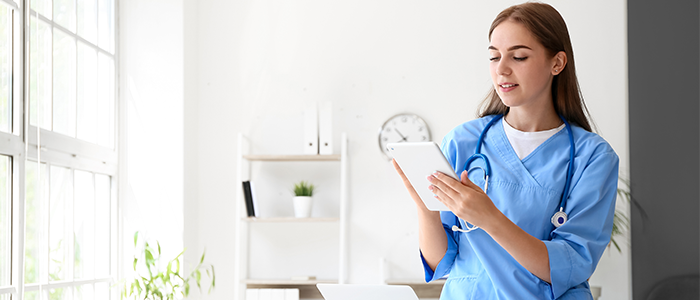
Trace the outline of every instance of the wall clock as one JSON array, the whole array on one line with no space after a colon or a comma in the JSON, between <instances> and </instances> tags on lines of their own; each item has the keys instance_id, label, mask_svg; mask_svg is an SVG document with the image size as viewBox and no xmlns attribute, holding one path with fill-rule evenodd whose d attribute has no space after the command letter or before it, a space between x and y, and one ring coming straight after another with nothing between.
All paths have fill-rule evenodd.
<instances>
[{"instance_id":1,"label":"wall clock","mask_svg":"<svg viewBox=\"0 0 700 300\"><path fill-rule=\"evenodd\" d=\"M391 155L386 147L386 143L413 142L426 142L431 141L431 136L429 128L424 120L415 114L407 113L403 113L391 117L383 124L379 131L378 140L380 149L387 159L391 159Z\"/></svg>"}]
</instances>

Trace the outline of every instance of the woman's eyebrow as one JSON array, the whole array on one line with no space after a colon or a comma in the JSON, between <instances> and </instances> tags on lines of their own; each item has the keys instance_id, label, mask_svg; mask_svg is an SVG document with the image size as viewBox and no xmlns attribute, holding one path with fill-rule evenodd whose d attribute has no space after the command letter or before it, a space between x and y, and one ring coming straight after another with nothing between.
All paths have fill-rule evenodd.
<instances>
[{"instance_id":1,"label":"woman's eyebrow","mask_svg":"<svg viewBox=\"0 0 700 300\"><path fill-rule=\"evenodd\" d=\"M517 45L513 46L512 45L509 49L508 47L508 51L514 51L512 50L523 49L521 48L532 50L531 48L525 45ZM491 50L498 50L497 48L493 46L489 46L488 49Z\"/></svg>"}]
</instances>

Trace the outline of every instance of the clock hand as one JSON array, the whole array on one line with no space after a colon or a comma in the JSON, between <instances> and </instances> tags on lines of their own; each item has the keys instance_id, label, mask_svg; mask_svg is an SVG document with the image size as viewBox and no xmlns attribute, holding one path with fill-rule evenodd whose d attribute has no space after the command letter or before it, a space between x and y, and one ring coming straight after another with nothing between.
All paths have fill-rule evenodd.
<instances>
[{"instance_id":1,"label":"clock hand","mask_svg":"<svg viewBox=\"0 0 700 300\"><path fill-rule=\"evenodd\" d=\"M394 130L402 137L402 141L407 141L407 136L406 138L403 134L399 133L401 132L397 129Z\"/></svg>"}]
</instances>

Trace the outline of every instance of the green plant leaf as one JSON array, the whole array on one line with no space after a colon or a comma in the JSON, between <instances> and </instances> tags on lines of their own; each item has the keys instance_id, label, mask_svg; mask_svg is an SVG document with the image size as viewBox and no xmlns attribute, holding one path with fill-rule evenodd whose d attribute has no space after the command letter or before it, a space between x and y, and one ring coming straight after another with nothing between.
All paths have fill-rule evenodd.
<instances>
[{"instance_id":1,"label":"green plant leaf","mask_svg":"<svg viewBox=\"0 0 700 300\"><path fill-rule=\"evenodd\" d=\"M134 247L138 246L137 245L138 237L139 233L137 230L134 235Z\"/></svg>"},{"instance_id":2,"label":"green plant leaf","mask_svg":"<svg viewBox=\"0 0 700 300\"><path fill-rule=\"evenodd\" d=\"M136 270L136 269L138 258L135 257L133 263L133 268L135 272Z\"/></svg>"},{"instance_id":3,"label":"green plant leaf","mask_svg":"<svg viewBox=\"0 0 700 300\"><path fill-rule=\"evenodd\" d=\"M309 183L305 181L302 181L294 185L294 187L293 191L296 197L297 196L312 196L313 194L314 189L314 185Z\"/></svg>"},{"instance_id":4,"label":"green plant leaf","mask_svg":"<svg viewBox=\"0 0 700 300\"><path fill-rule=\"evenodd\" d=\"M157 240L158 251L158 255L160 258L161 254L161 247L158 241Z\"/></svg>"},{"instance_id":5,"label":"green plant leaf","mask_svg":"<svg viewBox=\"0 0 700 300\"><path fill-rule=\"evenodd\" d=\"M212 287L216 287L215 286L216 277L214 267L213 265L210 265L212 272Z\"/></svg>"},{"instance_id":6,"label":"green plant leaf","mask_svg":"<svg viewBox=\"0 0 700 300\"><path fill-rule=\"evenodd\" d=\"M179 277L180 271L180 261L178 260L176 260L176 272L174 273L178 274Z\"/></svg>"},{"instance_id":7,"label":"green plant leaf","mask_svg":"<svg viewBox=\"0 0 700 300\"><path fill-rule=\"evenodd\" d=\"M197 269L196 272L196 282L199 289L201 290L201 283L200 285L201 279L201 273L199 269Z\"/></svg>"},{"instance_id":8,"label":"green plant leaf","mask_svg":"<svg viewBox=\"0 0 700 300\"><path fill-rule=\"evenodd\" d=\"M202 255L200 260L200 264L202 264L204 260L206 252L206 250L205 250Z\"/></svg>"},{"instance_id":9,"label":"green plant leaf","mask_svg":"<svg viewBox=\"0 0 700 300\"><path fill-rule=\"evenodd\" d=\"M152 265L154 262L154 258L149 248L145 250L146 260L146 264L148 265Z\"/></svg>"},{"instance_id":10,"label":"green plant leaf","mask_svg":"<svg viewBox=\"0 0 700 300\"><path fill-rule=\"evenodd\" d=\"M168 264L166 271L167 269L168 274L172 273L171 269L172 267L172 262L174 261L170 261Z\"/></svg>"},{"instance_id":11,"label":"green plant leaf","mask_svg":"<svg viewBox=\"0 0 700 300\"><path fill-rule=\"evenodd\" d=\"M135 280L135 283L138 293L139 296L142 292L142 289L139 281L137 280Z\"/></svg>"}]
</instances>

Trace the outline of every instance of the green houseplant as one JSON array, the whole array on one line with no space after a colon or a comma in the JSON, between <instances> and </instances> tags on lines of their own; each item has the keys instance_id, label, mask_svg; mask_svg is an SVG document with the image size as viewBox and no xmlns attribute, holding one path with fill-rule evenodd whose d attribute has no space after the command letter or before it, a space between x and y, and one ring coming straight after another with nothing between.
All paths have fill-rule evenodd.
<instances>
[{"instance_id":1,"label":"green houseplant","mask_svg":"<svg viewBox=\"0 0 700 300\"><path fill-rule=\"evenodd\" d=\"M629 219L626 214L618 209L616 209L614 213L613 225L611 237L611 245L615 246L618 252L622 252L617 238L620 238L629 228ZM629 182L623 179L619 180L626 185L623 188L619 187L617 190L618 199L622 199L629 203L631 200L631 194L629 190Z\"/></svg>"},{"instance_id":2,"label":"green houseplant","mask_svg":"<svg viewBox=\"0 0 700 300\"><path fill-rule=\"evenodd\" d=\"M121 292L121 298L152 300L166 300L182 299L189 295L191 284L195 283L201 292L202 288L202 272L206 272L210 281L209 294L215 287L215 274L213 265L209 264L205 266L204 261L206 251L203 252L198 264L187 277L183 277L180 259L186 250L184 250L174 258L168 261L165 270L161 270L161 247L158 241L156 241L157 248L153 248L151 244L146 239L140 248L138 242L139 236L139 232L134 233L134 246L136 249L133 262L133 267L135 275L133 279L123 282Z\"/></svg>"},{"instance_id":3,"label":"green houseplant","mask_svg":"<svg viewBox=\"0 0 700 300\"><path fill-rule=\"evenodd\" d=\"M630 225L630 221L627 215L623 212L617 209L616 209L614 214L612 234L611 235L611 244L620 252L622 252L618 238L622 237L629 229ZM618 186L617 192L618 198L635 206L641 214L642 218L644 219L648 216L642 206L631 196L631 188L629 180L621 177L619 180L622 186Z\"/></svg>"},{"instance_id":4,"label":"green houseplant","mask_svg":"<svg viewBox=\"0 0 700 300\"><path fill-rule=\"evenodd\" d=\"M306 218L310 217L311 213L312 202L312 198L315 187L314 185L308 182L304 181L300 181L299 183L294 184L293 192L295 196L293 199L295 215L295 217L300 218Z\"/></svg>"},{"instance_id":5,"label":"green houseplant","mask_svg":"<svg viewBox=\"0 0 700 300\"><path fill-rule=\"evenodd\" d=\"M312 197L315 186L312 184L305 181L301 181L298 183L294 184L294 192L295 196L305 196Z\"/></svg>"}]
</instances>

